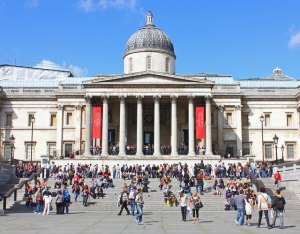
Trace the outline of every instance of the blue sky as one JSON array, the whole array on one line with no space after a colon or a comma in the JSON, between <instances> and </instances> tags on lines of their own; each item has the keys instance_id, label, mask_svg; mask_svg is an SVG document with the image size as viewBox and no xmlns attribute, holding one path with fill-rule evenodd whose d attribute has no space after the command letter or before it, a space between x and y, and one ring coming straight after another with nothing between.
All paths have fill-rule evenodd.
<instances>
[{"instance_id":1,"label":"blue sky","mask_svg":"<svg viewBox=\"0 0 300 234\"><path fill-rule=\"evenodd\" d=\"M276 66L282 68L284 74L300 80L300 0L294 0L191 0L43 0L0 0L0 64L7 63L28 66L35 66L41 63L71 67L77 75L88 76L96 74L118 74L123 73L123 56L126 43L130 35L145 24L145 15L149 9L154 13L154 24L165 31L172 40L177 57L176 64L176 74L182 74L201 73L201 72L227 75L231 75L236 79L270 76Z\"/></svg>"}]
</instances>

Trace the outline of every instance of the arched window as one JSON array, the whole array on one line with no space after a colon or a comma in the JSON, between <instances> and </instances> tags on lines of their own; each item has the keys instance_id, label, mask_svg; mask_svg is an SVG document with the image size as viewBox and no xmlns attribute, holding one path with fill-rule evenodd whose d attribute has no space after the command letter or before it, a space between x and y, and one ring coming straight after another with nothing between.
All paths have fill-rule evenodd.
<instances>
[{"instance_id":1,"label":"arched window","mask_svg":"<svg viewBox=\"0 0 300 234\"><path fill-rule=\"evenodd\" d=\"M169 57L167 57L165 61L165 72L168 73L169 71Z\"/></svg>"},{"instance_id":2,"label":"arched window","mask_svg":"<svg viewBox=\"0 0 300 234\"><path fill-rule=\"evenodd\" d=\"M132 72L133 70L133 63L132 58L129 58L129 72Z\"/></svg>"},{"instance_id":3,"label":"arched window","mask_svg":"<svg viewBox=\"0 0 300 234\"><path fill-rule=\"evenodd\" d=\"M147 70L151 70L151 56L147 56L146 61L146 66Z\"/></svg>"}]
</instances>

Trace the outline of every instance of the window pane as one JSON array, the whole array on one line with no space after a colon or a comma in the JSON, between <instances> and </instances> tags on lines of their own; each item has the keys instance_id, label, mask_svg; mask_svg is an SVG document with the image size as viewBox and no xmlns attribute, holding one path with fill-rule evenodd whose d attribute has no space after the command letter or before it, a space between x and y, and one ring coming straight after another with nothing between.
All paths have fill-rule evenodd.
<instances>
[{"instance_id":1,"label":"window pane","mask_svg":"<svg viewBox=\"0 0 300 234\"><path fill-rule=\"evenodd\" d=\"M268 159L272 159L272 144L266 144L265 147L265 158Z\"/></svg>"},{"instance_id":2,"label":"window pane","mask_svg":"<svg viewBox=\"0 0 300 234\"><path fill-rule=\"evenodd\" d=\"M9 160L11 156L11 145L9 144L4 144L4 159Z\"/></svg>"},{"instance_id":3,"label":"window pane","mask_svg":"<svg viewBox=\"0 0 300 234\"><path fill-rule=\"evenodd\" d=\"M32 147L32 152L31 149L31 144L26 144L26 159L31 159L31 152L32 154L32 158L34 161L35 157L35 148L33 144Z\"/></svg>"},{"instance_id":4,"label":"window pane","mask_svg":"<svg viewBox=\"0 0 300 234\"><path fill-rule=\"evenodd\" d=\"M244 155L242 156L246 155L250 154L250 143L243 143L242 155Z\"/></svg>"},{"instance_id":5,"label":"window pane","mask_svg":"<svg viewBox=\"0 0 300 234\"><path fill-rule=\"evenodd\" d=\"M267 114L265 116L265 126L270 126L270 116L271 115Z\"/></svg>"},{"instance_id":6,"label":"window pane","mask_svg":"<svg viewBox=\"0 0 300 234\"><path fill-rule=\"evenodd\" d=\"M50 143L49 146L49 150L48 154L51 156L54 156L55 158L56 154L56 144L54 143Z\"/></svg>"},{"instance_id":7,"label":"window pane","mask_svg":"<svg viewBox=\"0 0 300 234\"><path fill-rule=\"evenodd\" d=\"M287 126L292 126L292 116L293 115L289 114L287 116Z\"/></svg>"},{"instance_id":8,"label":"window pane","mask_svg":"<svg viewBox=\"0 0 300 234\"><path fill-rule=\"evenodd\" d=\"M293 159L294 157L294 144L287 144L287 158L289 159Z\"/></svg>"}]
</instances>

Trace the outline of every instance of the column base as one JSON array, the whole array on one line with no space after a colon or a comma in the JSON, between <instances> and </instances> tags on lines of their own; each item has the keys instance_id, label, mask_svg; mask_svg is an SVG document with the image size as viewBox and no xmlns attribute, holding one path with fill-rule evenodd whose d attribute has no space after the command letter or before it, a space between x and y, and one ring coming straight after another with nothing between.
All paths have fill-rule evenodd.
<instances>
[{"instance_id":1,"label":"column base","mask_svg":"<svg viewBox=\"0 0 300 234\"><path fill-rule=\"evenodd\" d=\"M179 157L179 154L177 153L173 153L175 154L171 153L170 156L175 157Z\"/></svg>"}]
</instances>

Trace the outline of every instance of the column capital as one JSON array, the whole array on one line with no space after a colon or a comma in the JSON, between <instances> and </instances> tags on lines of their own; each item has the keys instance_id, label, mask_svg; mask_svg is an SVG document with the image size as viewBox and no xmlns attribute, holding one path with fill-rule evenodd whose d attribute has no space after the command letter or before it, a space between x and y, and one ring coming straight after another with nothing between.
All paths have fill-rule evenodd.
<instances>
[{"instance_id":1,"label":"column capital","mask_svg":"<svg viewBox=\"0 0 300 234\"><path fill-rule=\"evenodd\" d=\"M221 112L223 112L225 108L224 105L217 105L218 110Z\"/></svg>"},{"instance_id":2,"label":"column capital","mask_svg":"<svg viewBox=\"0 0 300 234\"><path fill-rule=\"evenodd\" d=\"M105 95L101 96L101 97L104 103L107 103L108 102L109 96L108 95Z\"/></svg>"},{"instance_id":3,"label":"column capital","mask_svg":"<svg viewBox=\"0 0 300 234\"><path fill-rule=\"evenodd\" d=\"M212 96L208 95L204 97L205 99L205 101L206 103L210 103L212 99Z\"/></svg>"},{"instance_id":4,"label":"column capital","mask_svg":"<svg viewBox=\"0 0 300 234\"><path fill-rule=\"evenodd\" d=\"M188 102L192 104L195 97L194 95L189 95L188 97L187 95Z\"/></svg>"},{"instance_id":5,"label":"column capital","mask_svg":"<svg viewBox=\"0 0 300 234\"><path fill-rule=\"evenodd\" d=\"M235 110L241 110L242 106L243 105L235 105Z\"/></svg>"},{"instance_id":6,"label":"column capital","mask_svg":"<svg viewBox=\"0 0 300 234\"><path fill-rule=\"evenodd\" d=\"M171 103L176 103L178 96L179 95L172 95L171 97L170 95Z\"/></svg>"},{"instance_id":7,"label":"column capital","mask_svg":"<svg viewBox=\"0 0 300 234\"><path fill-rule=\"evenodd\" d=\"M64 107L64 105L62 104L58 104L57 106L58 110L62 110Z\"/></svg>"},{"instance_id":8,"label":"column capital","mask_svg":"<svg viewBox=\"0 0 300 234\"><path fill-rule=\"evenodd\" d=\"M121 95L119 96L120 100L121 103L125 103L127 96L128 95Z\"/></svg>"},{"instance_id":9,"label":"column capital","mask_svg":"<svg viewBox=\"0 0 300 234\"><path fill-rule=\"evenodd\" d=\"M159 103L161 96L159 95L155 95L153 96L155 103Z\"/></svg>"},{"instance_id":10,"label":"column capital","mask_svg":"<svg viewBox=\"0 0 300 234\"><path fill-rule=\"evenodd\" d=\"M138 103L142 103L143 101L144 96L142 95L138 95L137 97L136 95L137 101Z\"/></svg>"},{"instance_id":11,"label":"column capital","mask_svg":"<svg viewBox=\"0 0 300 234\"><path fill-rule=\"evenodd\" d=\"M84 97L87 103L91 104L92 98L92 96L88 95L87 95Z\"/></svg>"},{"instance_id":12,"label":"column capital","mask_svg":"<svg viewBox=\"0 0 300 234\"><path fill-rule=\"evenodd\" d=\"M75 105L76 110L80 110L82 107L82 105L80 104L76 104L78 105Z\"/></svg>"}]
</instances>

